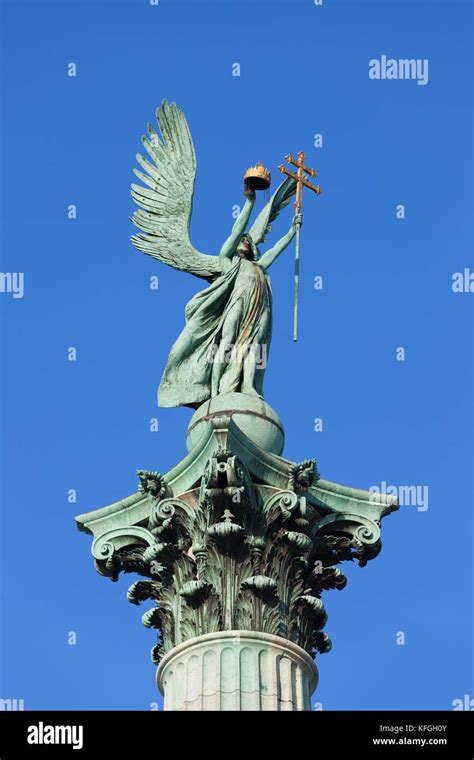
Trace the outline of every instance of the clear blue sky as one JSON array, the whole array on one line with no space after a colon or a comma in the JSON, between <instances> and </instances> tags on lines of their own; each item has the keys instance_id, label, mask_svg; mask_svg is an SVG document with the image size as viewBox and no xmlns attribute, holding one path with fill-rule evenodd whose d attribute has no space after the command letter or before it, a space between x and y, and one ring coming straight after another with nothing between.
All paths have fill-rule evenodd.
<instances>
[{"instance_id":1,"label":"clear blue sky","mask_svg":"<svg viewBox=\"0 0 474 760\"><path fill-rule=\"evenodd\" d=\"M333 650L319 659L320 685L314 699L326 709L451 709L452 700L474 693L472 674L472 294L451 292L452 273L473 267L471 2L343 2L328 0L319 8L310 0L214 2L163 0L154 8L145 0L129 2L4 2L2 6L2 272L25 272L25 297L0 294L3 330L3 477L1 523L2 662L0 697L23 698L27 709L147 709L158 698L149 653L156 637L139 623L142 612L125 600L132 575L114 584L94 573L88 537L75 531L74 515L109 504L136 491L136 468L167 470L185 454L185 432L192 410L157 410L156 391L169 349L183 325L185 303L202 286L199 280L160 265L131 248L129 185L140 135L163 97L176 101L187 113L199 164L191 235L197 248L215 254L232 225L232 205L242 201L242 172L259 158L273 173L287 151L306 150L308 163L315 166L325 195L305 198L302 238L300 342L292 343L292 249L271 268L276 321L265 395L286 425L286 456L296 461L316 456L323 478L365 489L380 483L429 486L429 509L406 506L383 522L383 553L364 569L346 566L348 587L324 595ZM369 80L368 60L381 57L429 59L429 83ZM289 226L290 210L275 228L275 238ZM68 204L77 204L77 220L67 219ZM313 134L323 133L324 148L313 147ZM406 219L396 219L396 204L406 205ZM159 275L159 291L148 289L151 275ZM68 504L67 489L77 489L77 504ZM66 361L69 346L77 348L77 362ZM148 431L152 416L159 418L159 433ZM322 292L312 286L316 275L325 277ZM77 64L77 78L66 76L69 62ZM396 347L405 347L406 361L396 361ZM312 430L317 416L324 420L323 433ZM241 78L231 77L234 62L241 63ZM77 646L67 645L69 631L77 634ZM396 645L397 631L405 634L405 646Z\"/></svg>"}]
</instances>

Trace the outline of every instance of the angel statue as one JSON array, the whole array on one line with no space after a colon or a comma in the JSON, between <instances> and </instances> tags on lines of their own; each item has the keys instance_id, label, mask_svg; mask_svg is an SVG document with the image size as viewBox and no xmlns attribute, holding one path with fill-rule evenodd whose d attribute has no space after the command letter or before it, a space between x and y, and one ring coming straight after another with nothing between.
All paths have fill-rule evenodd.
<instances>
[{"instance_id":1,"label":"angel statue","mask_svg":"<svg viewBox=\"0 0 474 760\"><path fill-rule=\"evenodd\" d=\"M264 241L273 221L295 192L296 180L288 178L274 192L248 231L247 227L255 200L255 189L245 184L245 203L218 255L203 254L192 245L189 232L196 170L195 151L186 118L176 104L164 101L156 113L162 139L158 135L152 125L148 125L149 138L142 136L142 142L152 162L137 154L137 160L143 170L134 169L135 174L148 187L132 184L131 195L140 208L134 213L132 221L141 232L132 237L133 244L141 251L176 269L185 271L211 283L191 299L185 309L186 324L171 350L158 391L158 402L161 407L187 406L196 408L202 403L220 394L234 392L262 396L263 377L270 344L272 329L272 295L268 269L293 239L301 217L295 215L290 230L274 246L261 255L258 246Z\"/></svg>"}]
</instances>

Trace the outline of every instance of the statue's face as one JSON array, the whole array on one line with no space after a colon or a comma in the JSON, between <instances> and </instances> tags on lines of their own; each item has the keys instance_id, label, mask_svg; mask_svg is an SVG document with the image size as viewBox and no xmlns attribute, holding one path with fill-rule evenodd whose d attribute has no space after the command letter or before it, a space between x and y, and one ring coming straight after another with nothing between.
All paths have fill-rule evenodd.
<instances>
[{"instance_id":1,"label":"statue's face","mask_svg":"<svg viewBox=\"0 0 474 760\"><path fill-rule=\"evenodd\" d=\"M236 250L237 255L243 258L250 259L252 258L252 252L251 247L248 241L244 237L240 242Z\"/></svg>"}]
</instances>

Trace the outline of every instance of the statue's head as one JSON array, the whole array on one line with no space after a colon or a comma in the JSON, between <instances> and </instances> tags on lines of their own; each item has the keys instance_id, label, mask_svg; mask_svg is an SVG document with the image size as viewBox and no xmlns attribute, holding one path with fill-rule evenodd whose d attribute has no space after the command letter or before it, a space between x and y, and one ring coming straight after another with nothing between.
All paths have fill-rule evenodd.
<instances>
[{"instance_id":1,"label":"statue's head","mask_svg":"<svg viewBox=\"0 0 474 760\"><path fill-rule=\"evenodd\" d=\"M241 257L247 259L251 261L256 261L259 256L258 250L252 238L248 233L244 233L241 238L236 250L236 254Z\"/></svg>"}]
</instances>

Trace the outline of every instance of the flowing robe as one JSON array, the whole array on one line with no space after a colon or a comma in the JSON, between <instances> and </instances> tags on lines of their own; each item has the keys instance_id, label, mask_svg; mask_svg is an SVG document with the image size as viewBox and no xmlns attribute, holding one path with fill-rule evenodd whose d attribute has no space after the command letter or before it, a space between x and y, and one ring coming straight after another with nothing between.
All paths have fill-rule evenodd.
<instances>
[{"instance_id":1,"label":"flowing robe","mask_svg":"<svg viewBox=\"0 0 474 760\"><path fill-rule=\"evenodd\" d=\"M256 394L262 394L263 377L271 340L272 322L272 299L270 278L260 266L252 261L235 256L228 271L219 276L209 287L195 295L188 303L185 310L186 325L171 350L158 392L158 402L160 407L190 406L195 407L212 397L212 386L217 387L217 394L241 391L245 373L246 389L250 384ZM216 351L226 349L226 361L216 362ZM253 351L255 361L251 363L250 356Z\"/></svg>"}]
</instances>

